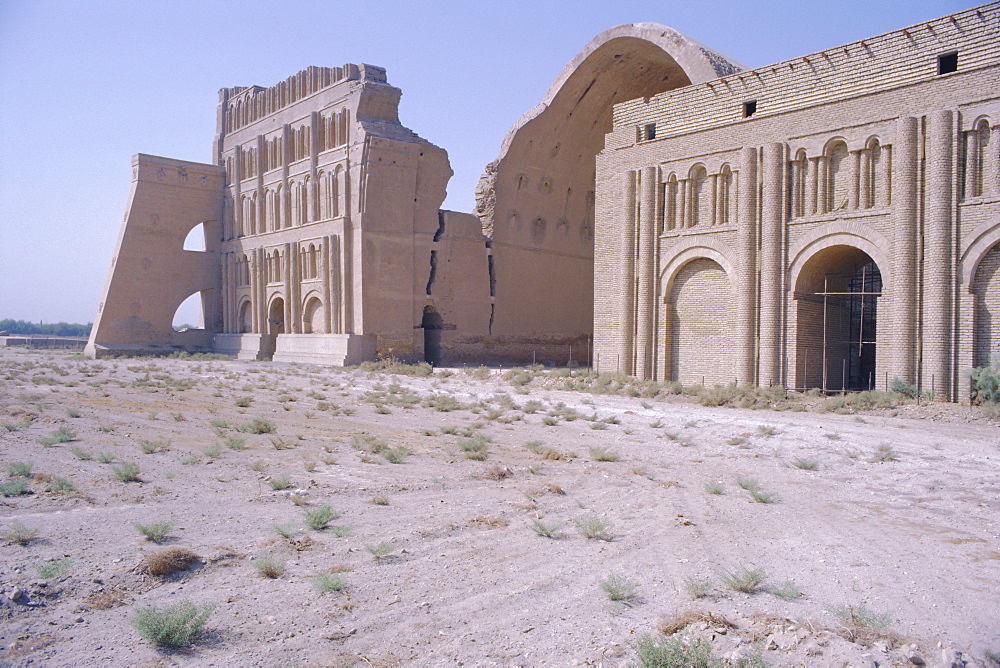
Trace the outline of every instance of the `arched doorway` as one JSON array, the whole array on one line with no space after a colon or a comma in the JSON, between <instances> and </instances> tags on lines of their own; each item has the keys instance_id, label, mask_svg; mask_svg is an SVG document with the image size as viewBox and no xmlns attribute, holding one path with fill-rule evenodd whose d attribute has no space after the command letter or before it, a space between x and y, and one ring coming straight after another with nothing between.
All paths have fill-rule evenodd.
<instances>
[{"instance_id":1,"label":"arched doorway","mask_svg":"<svg viewBox=\"0 0 1000 668\"><path fill-rule=\"evenodd\" d=\"M991 364L993 356L1000 355L1000 243L993 246L981 259L975 271L971 289L975 299L973 343L973 366L982 367Z\"/></svg>"},{"instance_id":2,"label":"arched doorway","mask_svg":"<svg viewBox=\"0 0 1000 668\"><path fill-rule=\"evenodd\" d=\"M285 332L284 313L284 300L280 297L276 297L271 303L268 313L268 321L267 334L274 336Z\"/></svg>"},{"instance_id":3,"label":"arched doorway","mask_svg":"<svg viewBox=\"0 0 1000 668\"><path fill-rule=\"evenodd\" d=\"M703 384L707 386L732 382L734 377L729 352L732 347L732 329L729 324L732 303L729 278L724 268L712 259L701 257L686 263L677 273L670 290L670 302L672 309L670 326L669 379L686 385Z\"/></svg>"},{"instance_id":4,"label":"arched doorway","mask_svg":"<svg viewBox=\"0 0 1000 668\"><path fill-rule=\"evenodd\" d=\"M825 391L860 391L874 389L877 379L876 360L877 356L878 302L882 295L882 280L880 268L868 254L853 246L835 245L819 251L803 265L795 287L797 332L795 368L796 388L819 388Z\"/></svg>"},{"instance_id":5,"label":"arched doorway","mask_svg":"<svg viewBox=\"0 0 1000 668\"><path fill-rule=\"evenodd\" d=\"M251 302L248 300L241 305L239 313L239 323L240 333L251 333L253 328L252 317L252 309Z\"/></svg>"},{"instance_id":6,"label":"arched doorway","mask_svg":"<svg viewBox=\"0 0 1000 668\"><path fill-rule=\"evenodd\" d=\"M424 332L424 361L434 366L440 365L440 358L441 334L443 327L443 320L433 307L425 305L421 325Z\"/></svg>"},{"instance_id":7,"label":"arched doorway","mask_svg":"<svg viewBox=\"0 0 1000 668\"><path fill-rule=\"evenodd\" d=\"M275 297L272 301L268 310L268 315L266 331L262 337L261 346L261 355L265 358L271 358L275 352L277 337L285 332L284 311L284 300L280 297Z\"/></svg>"},{"instance_id":8,"label":"arched doorway","mask_svg":"<svg viewBox=\"0 0 1000 668\"><path fill-rule=\"evenodd\" d=\"M314 296L308 299L303 310L302 332L306 334L321 333L325 332L325 312L323 304L319 298Z\"/></svg>"}]
</instances>

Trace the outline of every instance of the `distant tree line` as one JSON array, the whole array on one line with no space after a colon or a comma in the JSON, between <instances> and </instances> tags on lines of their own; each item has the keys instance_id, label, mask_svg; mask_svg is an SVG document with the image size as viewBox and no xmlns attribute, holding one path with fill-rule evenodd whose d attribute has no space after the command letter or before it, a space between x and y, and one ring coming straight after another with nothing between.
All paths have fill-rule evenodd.
<instances>
[{"instance_id":1,"label":"distant tree line","mask_svg":"<svg viewBox=\"0 0 1000 668\"><path fill-rule=\"evenodd\" d=\"M0 331L6 331L13 335L25 335L34 334L64 336L88 337L92 327L92 323L84 324L60 322L56 323L31 322L27 321L10 319L0 319Z\"/></svg>"}]
</instances>

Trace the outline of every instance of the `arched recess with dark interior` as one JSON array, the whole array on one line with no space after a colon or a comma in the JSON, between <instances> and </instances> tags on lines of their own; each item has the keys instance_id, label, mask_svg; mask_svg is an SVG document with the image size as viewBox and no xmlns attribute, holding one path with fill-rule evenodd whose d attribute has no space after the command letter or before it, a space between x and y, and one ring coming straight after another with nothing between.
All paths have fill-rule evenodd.
<instances>
[{"instance_id":1,"label":"arched recess with dark interior","mask_svg":"<svg viewBox=\"0 0 1000 668\"><path fill-rule=\"evenodd\" d=\"M432 306L425 306L421 324L424 334L424 361L432 365L436 366L440 364L441 354L441 335L443 327L443 319Z\"/></svg>"},{"instance_id":2,"label":"arched recess with dark interior","mask_svg":"<svg viewBox=\"0 0 1000 668\"><path fill-rule=\"evenodd\" d=\"M881 386L877 367L879 302L882 295L882 274L876 262L864 251L849 245L835 245L820 250L804 263L795 285L796 323L797 332L794 377L794 386L801 389L818 388L828 391L862 391Z\"/></svg>"},{"instance_id":3,"label":"arched recess with dark interior","mask_svg":"<svg viewBox=\"0 0 1000 668\"><path fill-rule=\"evenodd\" d=\"M279 335L285 333L285 315L284 317L285 305L284 300L281 296L273 298L271 302L268 311L266 334L262 336L261 347L261 356L267 358L271 358L276 348L277 338Z\"/></svg>"},{"instance_id":4,"label":"arched recess with dark interior","mask_svg":"<svg viewBox=\"0 0 1000 668\"><path fill-rule=\"evenodd\" d=\"M605 136L612 129L612 105L716 78L741 70L741 66L666 26L650 23L620 25L597 36L563 70L540 105L525 114L506 135L499 158L488 166L477 192L477 211L487 237L491 237L496 269L496 308L491 333L495 336L544 338L552 341L582 339L591 334L593 325L593 288L595 155L604 148ZM506 220L567 222L567 234L540 234L531 226L506 225Z\"/></svg>"}]
</instances>

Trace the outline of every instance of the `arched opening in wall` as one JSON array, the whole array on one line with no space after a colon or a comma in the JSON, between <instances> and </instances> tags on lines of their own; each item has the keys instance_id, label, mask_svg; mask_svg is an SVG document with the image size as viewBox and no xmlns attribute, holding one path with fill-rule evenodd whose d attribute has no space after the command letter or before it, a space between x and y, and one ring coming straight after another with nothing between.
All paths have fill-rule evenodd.
<instances>
[{"instance_id":1,"label":"arched opening in wall","mask_svg":"<svg viewBox=\"0 0 1000 668\"><path fill-rule=\"evenodd\" d=\"M973 366L982 367L991 363L994 357L1000 355L1000 242L989 250L978 264L972 284L972 292L975 300L974 315L974 334Z\"/></svg>"},{"instance_id":2,"label":"arched opening in wall","mask_svg":"<svg viewBox=\"0 0 1000 668\"><path fill-rule=\"evenodd\" d=\"M178 307L174 314L172 324L174 331L182 331L188 329L204 329L204 314L202 292L195 292L184 300Z\"/></svg>"},{"instance_id":3,"label":"arched opening in wall","mask_svg":"<svg viewBox=\"0 0 1000 668\"><path fill-rule=\"evenodd\" d=\"M846 143L842 141L835 141L827 149L828 159L828 199L826 207L828 211L847 209L849 197L849 160L850 156Z\"/></svg>"},{"instance_id":4,"label":"arched opening in wall","mask_svg":"<svg viewBox=\"0 0 1000 668\"><path fill-rule=\"evenodd\" d=\"M313 296L307 300L303 310L302 332L306 334L321 333L325 333L325 310L322 301L317 297Z\"/></svg>"},{"instance_id":5,"label":"arched opening in wall","mask_svg":"<svg viewBox=\"0 0 1000 668\"><path fill-rule=\"evenodd\" d=\"M434 366L440 365L441 356L441 334L443 327L443 320L433 307L425 305L421 325L424 332L424 361Z\"/></svg>"},{"instance_id":6,"label":"arched opening in wall","mask_svg":"<svg viewBox=\"0 0 1000 668\"><path fill-rule=\"evenodd\" d=\"M267 334L271 336L276 336L285 332L284 309L284 301L281 297L277 297L272 300L268 312Z\"/></svg>"},{"instance_id":7,"label":"arched opening in wall","mask_svg":"<svg viewBox=\"0 0 1000 668\"><path fill-rule=\"evenodd\" d=\"M795 364L795 386L800 389L818 388L828 392L873 390L878 379L876 369L878 304L882 294L882 277L878 266L868 254L853 246L837 245L819 251L802 266L795 288L797 334Z\"/></svg>"},{"instance_id":8,"label":"arched opening in wall","mask_svg":"<svg viewBox=\"0 0 1000 668\"><path fill-rule=\"evenodd\" d=\"M205 227L204 223L200 223L190 230L185 240L183 246L183 250L188 251L206 251Z\"/></svg>"},{"instance_id":9,"label":"arched opening in wall","mask_svg":"<svg viewBox=\"0 0 1000 668\"><path fill-rule=\"evenodd\" d=\"M613 105L653 95L693 83L687 72L664 47L663 29L648 36L637 27L634 34L601 35L565 69L537 111L525 115L505 138L503 152L493 171L488 171L477 196L477 210L485 229L491 231L496 270L496 307L491 333L495 336L546 336L584 339L593 329L594 242L596 155L605 148L605 137L613 128ZM547 221L554 225L565 219L567 234L540 234L540 227L532 221ZM676 219L683 220L684 211L676 211Z\"/></svg>"},{"instance_id":10,"label":"arched opening in wall","mask_svg":"<svg viewBox=\"0 0 1000 668\"><path fill-rule=\"evenodd\" d=\"M250 300L245 300L240 307L238 319L240 333L251 333L253 328L252 317L252 308Z\"/></svg>"},{"instance_id":11,"label":"arched opening in wall","mask_svg":"<svg viewBox=\"0 0 1000 668\"><path fill-rule=\"evenodd\" d=\"M701 384L708 386L733 382L733 367L729 352L733 347L731 319L731 288L729 278L724 268L712 259L698 258L685 264L676 274L669 295L669 338L667 343L669 352L669 379L686 385Z\"/></svg>"}]
</instances>

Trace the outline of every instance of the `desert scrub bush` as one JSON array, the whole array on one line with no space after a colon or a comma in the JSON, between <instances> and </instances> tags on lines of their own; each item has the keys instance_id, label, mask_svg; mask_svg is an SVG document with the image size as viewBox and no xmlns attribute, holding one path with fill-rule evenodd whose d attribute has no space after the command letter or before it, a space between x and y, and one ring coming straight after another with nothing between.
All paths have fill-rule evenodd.
<instances>
[{"instance_id":1,"label":"desert scrub bush","mask_svg":"<svg viewBox=\"0 0 1000 668\"><path fill-rule=\"evenodd\" d=\"M340 591L348 585L346 579L343 575L332 573L321 573L312 578L313 585L321 594Z\"/></svg>"},{"instance_id":2,"label":"desert scrub bush","mask_svg":"<svg viewBox=\"0 0 1000 668\"><path fill-rule=\"evenodd\" d=\"M171 440L160 438L159 439L147 440L142 440L139 442L140 448L143 454L153 454L162 450L168 450L171 444Z\"/></svg>"},{"instance_id":3,"label":"desert scrub bush","mask_svg":"<svg viewBox=\"0 0 1000 668\"><path fill-rule=\"evenodd\" d=\"M107 452L97 452L94 456L96 460L100 463L104 464L108 464L114 461L116 457L115 453Z\"/></svg>"},{"instance_id":4,"label":"desert scrub bush","mask_svg":"<svg viewBox=\"0 0 1000 668\"><path fill-rule=\"evenodd\" d=\"M720 668L723 664L713 656L713 648L711 642L705 639L688 639L680 637L671 637L644 635L638 641L636 647L637 666L641 668Z\"/></svg>"},{"instance_id":5,"label":"desert scrub bush","mask_svg":"<svg viewBox=\"0 0 1000 668\"><path fill-rule=\"evenodd\" d=\"M344 526L328 526L326 529L327 532L339 538L348 536L352 534L353 528L350 526L342 525Z\"/></svg>"},{"instance_id":6,"label":"desert scrub bush","mask_svg":"<svg viewBox=\"0 0 1000 668\"><path fill-rule=\"evenodd\" d=\"M994 354L989 365L972 369L969 375L972 389L971 398L975 404L995 404L1000 403L1000 354Z\"/></svg>"},{"instance_id":7,"label":"desert scrub bush","mask_svg":"<svg viewBox=\"0 0 1000 668\"><path fill-rule=\"evenodd\" d=\"M472 369L465 369L466 374L477 380L487 380L491 377L492 373L490 368L484 366L480 366Z\"/></svg>"},{"instance_id":8,"label":"desert scrub bush","mask_svg":"<svg viewBox=\"0 0 1000 668\"><path fill-rule=\"evenodd\" d=\"M284 450L294 448L296 444L294 441L280 437L275 436L269 439L272 445L275 450Z\"/></svg>"},{"instance_id":9,"label":"desert scrub bush","mask_svg":"<svg viewBox=\"0 0 1000 668\"><path fill-rule=\"evenodd\" d=\"M521 411L526 414L534 414L542 410L543 406L542 402L535 400L529 400L520 407Z\"/></svg>"},{"instance_id":10,"label":"desert scrub bush","mask_svg":"<svg viewBox=\"0 0 1000 668\"><path fill-rule=\"evenodd\" d=\"M776 503L780 501L780 496L775 493L765 491L758 488L747 490L752 501L756 503L767 504Z\"/></svg>"},{"instance_id":11,"label":"desert scrub bush","mask_svg":"<svg viewBox=\"0 0 1000 668\"><path fill-rule=\"evenodd\" d=\"M886 635L892 635L885 630L892 624L892 616L888 613L874 611L862 603L854 605L835 606L829 610L841 623L840 635L850 641L862 644L867 646Z\"/></svg>"},{"instance_id":12,"label":"desert scrub bush","mask_svg":"<svg viewBox=\"0 0 1000 668\"><path fill-rule=\"evenodd\" d=\"M221 444L216 443L208 446L202 450L204 454L211 459L216 459L220 457L223 453L223 448Z\"/></svg>"},{"instance_id":13,"label":"desert scrub bush","mask_svg":"<svg viewBox=\"0 0 1000 668\"><path fill-rule=\"evenodd\" d=\"M377 505L386 506L390 505L390 501L389 497L385 494L377 494L370 499L370 503Z\"/></svg>"},{"instance_id":14,"label":"desert scrub bush","mask_svg":"<svg viewBox=\"0 0 1000 668\"><path fill-rule=\"evenodd\" d=\"M304 521L309 528L316 530L321 530L326 528L331 522L339 517L340 513L334 511L330 505L325 504L314 508L309 508L304 511Z\"/></svg>"},{"instance_id":15,"label":"desert scrub bush","mask_svg":"<svg viewBox=\"0 0 1000 668\"><path fill-rule=\"evenodd\" d=\"M71 450L72 454L78 459L82 461L87 461L92 460L94 456L93 453L82 448L78 447L72 447Z\"/></svg>"},{"instance_id":16,"label":"desert scrub bush","mask_svg":"<svg viewBox=\"0 0 1000 668\"><path fill-rule=\"evenodd\" d=\"M529 441L524 444L524 447L533 453L539 455L543 454L545 450L543 441L537 440L532 440L534 441Z\"/></svg>"},{"instance_id":17,"label":"desert scrub bush","mask_svg":"<svg viewBox=\"0 0 1000 668\"><path fill-rule=\"evenodd\" d=\"M401 446L396 448L388 448L382 451L381 454L387 462L394 464L403 464L412 453L408 448Z\"/></svg>"},{"instance_id":18,"label":"desert scrub bush","mask_svg":"<svg viewBox=\"0 0 1000 668\"><path fill-rule=\"evenodd\" d=\"M575 525L580 534L589 540L612 541L614 537L611 524L606 520L598 516L592 516L576 521Z\"/></svg>"},{"instance_id":19,"label":"desert scrub bush","mask_svg":"<svg viewBox=\"0 0 1000 668\"><path fill-rule=\"evenodd\" d=\"M612 574L600 582L601 588L607 595L611 601L625 603L629 601L635 597L635 593L636 585L632 583L625 578L616 574Z\"/></svg>"},{"instance_id":20,"label":"desert scrub bush","mask_svg":"<svg viewBox=\"0 0 1000 668\"><path fill-rule=\"evenodd\" d=\"M189 645L201 632L214 609L212 605L199 606L189 601L183 601L160 608L153 606L142 608L135 613L132 620L133 625L141 636L160 647L173 648Z\"/></svg>"},{"instance_id":21,"label":"desert scrub bush","mask_svg":"<svg viewBox=\"0 0 1000 668\"><path fill-rule=\"evenodd\" d=\"M888 444L881 444L876 450L869 460L872 463L882 463L898 461L898 455L894 449Z\"/></svg>"},{"instance_id":22,"label":"desert scrub bush","mask_svg":"<svg viewBox=\"0 0 1000 668\"><path fill-rule=\"evenodd\" d=\"M0 537L9 542L24 546L28 544L39 536L40 532L38 528L26 526L17 521L15 521L0 533Z\"/></svg>"},{"instance_id":23,"label":"desert scrub bush","mask_svg":"<svg viewBox=\"0 0 1000 668\"><path fill-rule=\"evenodd\" d=\"M122 482L139 482L140 467L135 462L122 462L111 467L115 478Z\"/></svg>"},{"instance_id":24,"label":"desert scrub bush","mask_svg":"<svg viewBox=\"0 0 1000 668\"><path fill-rule=\"evenodd\" d=\"M792 466L799 469L812 471L819 469L819 464L818 460L805 458L797 458L791 462Z\"/></svg>"},{"instance_id":25,"label":"desert scrub bush","mask_svg":"<svg viewBox=\"0 0 1000 668\"><path fill-rule=\"evenodd\" d=\"M433 375L434 370L432 366L426 362L422 362L415 364L408 364L400 361L394 358L387 358L372 362L362 362L358 367L361 371L370 372L374 372L417 377L427 377Z\"/></svg>"},{"instance_id":26,"label":"desert scrub bush","mask_svg":"<svg viewBox=\"0 0 1000 668\"><path fill-rule=\"evenodd\" d=\"M590 453L593 460L600 462L615 462L620 461L620 457L619 453L600 447L590 448Z\"/></svg>"},{"instance_id":27,"label":"desert scrub bush","mask_svg":"<svg viewBox=\"0 0 1000 668\"><path fill-rule=\"evenodd\" d=\"M532 530L539 536L547 538L554 538L561 527L561 523L556 522L546 523L538 519L532 519Z\"/></svg>"},{"instance_id":28,"label":"desert scrub bush","mask_svg":"<svg viewBox=\"0 0 1000 668\"><path fill-rule=\"evenodd\" d=\"M29 492L30 483L28 479L21 477L23 478L16 478L12 480L0 483L0 495L7 497L17 496Z\"/></svg>"},{"instance_id":29,"label":"desert scrub bush","mask_svg":"<svg viewBox=\"0 0 1000 668\"><path fill-rule=\"evenodd\" d=\"M280 577L284 574L286 567L286 561L278 556L271 554L267 554L251 561L254 568L263 576L270 579L275 579Z\"/></svg>"},{"instance_id":30,"label":"desert scrub bush","mask_svg":"<svg viewBox=\"0 0 1000 668\"><path fill-rule=\"evenodd\" d=\"M159 543L167 537L174 526L172 522L165 520L162 520L149 524L134 523L134 527L148 540L155 543Z\"/></svg>"},{"instance_id":31,"label":"desert scrub bush","mask_svg":"<svg viewBox=\"0 0 1000 668\"><path fill-rule=\"evenodd\" d=\"M380 454L389 448L388 441L373 435L355 435L350 438L348 442L351 447L357 450L370 454Z\"/></svg>"},{"instance_id":32,"label":"desert scrub bush","mask_svg":"<svg viewBox=\"0 0 1000 668\"><path fill-rule=\"evenodd\" d=\"M421 405L427 408L432 408L436 411L441 412L449 412L463 409L465 406L451 395L441 394L432 394L423 400Z\"/></svg>"},{"instance_id":33,"label":"desert scrub bush","mask_svg":"<svg viewBox=\"0 0 1000 668\"><path fill-rule=\"evenodd\" d=\"M30 462L13 462L5 465L5 472L12 477L22 476L23 477L28 477L32 476L34 468L34 464Z\"/></svg>"},{"instance_id":34,"label":"desert scrub bush","mask_svg":"<svg viewBox=\"0 0 1000 668\"><path fill-rule=\"evenodd\" d=\"M167 576L180 571L186 570L196 563L200 561L200 557L189 549L178 547L172 547L156 551L144 557L137 568L140 572L159 577Z\"/></svg>"},{"instance_id":35,"label":"desert scrub bush","mask_svg":"<svg viewBox=\"0 0 1000 668\"><path fill-rule=\"evenodd\" d=\"M279 491L287 489L291 486L290 477L287 473L268 477L268 483L272 490Z\"/></svg>"},{"instance_id":36,"label":"desert scrub bush","mask_svg":"<svg viewBox=\"0 0 1000 668\"><path fill-rule=\"evenodd\" d=\"M276 424L272 421L259 417L255 417L249 422L244 423L238 426L237 430L241 432L255 434L269 434L277 432Z\"/></svg>"},{"instance_id":37,"label":"desert scrub bush","mask_svg":"<svg viewBox=\"0 0 1000 668\"><path fill-rule=\"evenodd\" d=\"M691 577L685 580L685 589L691 597L697 599L706 597L711 594L713 587L713 581Z\"/></svg>"},{"instance_id":38,"label":"desert scrub bush","mask_svg":"<svg viewBox=\"0 0 1000 668\"><path fill-rule=\"evenodd\" d=\"M77 492L77 488L74 482L70 478L59 476L57 476L50 479L46 484L46 491L53 493L70 494L74 494Z\"/></svg>"},{"instance_id":39,"label":"desert scrub bush","mask_svg":"<svg viewBox=\"0 0 1000 668\"><path fill-rule=\"evenodd\" d=\"M787 600L791 600L803 597L804 593L798 585L793 580L787 580L777 584L767 587L768 592L777 597Z\"/></svg>"},{"instance_id":40,"label":"desert scrub bush","mask_svg":"<svg viewBox=\"0 0 1000 668\"><path fill-rule=\"evenodd\" d=\"M297 532L293 525L289 524L272 524L272 530L279 536L286 539L291 539Z\"/></svg>"},{"instance_id":41,"label":"desert scrub bush","mask_svg":"<svg viewBox=\"0 0 1000 668\"><path fill-rule=\"evenodd\" d=\"M741 477L736 479L737 485L741 488L747 491L751 491L759 488L759 481L753 478L745 478Z\"/></svg>"},{"instance_id":42,"label":"desert scrub bush","mask_svg":"<svg viewBox=\"0 0 1000 668\"><path fill-rule=\"evenodd\" d=\"M464 452L466 457L470 459L481 461L485 460L489 454L489 443L491 438L484 434L478 433L457 443L460 449Z\"/></svg>"},{"instance_id":43,"label":"desert scrub bush","mask_svg":"<svg viewBox=\"0 0 1000 668\"><path fill-rule=\"evenodd\" d=\"M716 481L710 481L704 484L705 493L716 495L721 495L725 493L725 489L724 485L720 482Z\"/></svg>"},{"instance_id":44,"label":"desert scrub bush","mask_svg":"<svg viewBox=\"0 0 1000 668\"><path fill-rule=\"evenodd\" d=\"M870 390L872 391L853 392L827 398L821 403L818 410L822 412L834 412L844 414L849 414L867 410L892 408L908 401L905 395L896 393Z\"/></svg>"},{"instance_id":45,"label":"desert scrub bush","mask_svg":"<svg viewBox=\"0 0 1000 668\"><path fill-rule=\"evenodd\" d=\"M74 441L77 435L72 429L64 426L59 428L49 436L38 440L38 443L46 447L50 447L54 445Z\"/></svg>"},{"instance_id":46,"label":"desert scrub bush","mask_svg":"<svg viewBox=\"0 0 1000 668\"><path fill-rule=\"evenodd\" d=\"M391 543L385 542L380 542L380 543L366 546L366 550L371 554L375 560L380 560L390 555L396 549Z\"/></svg>"},{"instance_id":47,"label":"desert scrub bush","mask_svg":"<svg viewBox=\"0 0 1000 668\"><path fill-rule=\"evenodd\" d=\"M512 471L509 467L501 466L492 466L483 471L483 478L488 480L497 481L501 481L513 475Z\"/></svg>"},{"instance_id":48,"label":"desert scrub bush","mask_svg":"<svg viewBox=\"0 0 1000 668\"><path fill-rule=\"evenodd\" d=\"M735 591L751 594L757 593L764 585L767 579L766 571L762 568L754 569L743 568L727 574L723 577L723 582Z\"/></svg>"},{"instance_id":49,"label":"desert scrub bush","mask_svg":"<svg viewBox=\"0 0 1000 668\"><path fill-rule=\"evenodd\" d=\"M66 412L67 417L71 418L71 419L75 418L79 418L81 414L79 410L75 408L67 407Z\"/></svg>"},{"instance_id":50,"label":"desert scrub bush","mask_svg":"<svg viewBox=\"0 0 1000 668\"><path fill-rule=\"evenodd\" d=\"M235 403L236 406L242 408L246 408L250 406L253 401L253 397L249 396L244 396L236 398Z\"/></svg>"},{"instance_id":51,"label":"desert scrub bush","mask_svg":"<svg viewBox=\"0 0 1000 668\"><path fill-rule=\"evenodd\" d=\"M70 559L66 558L56 559L47 560L35 566L36 572L39 579L49 580L61 577L68 573L72 563Z\"/></svg>"}]
</instances>

